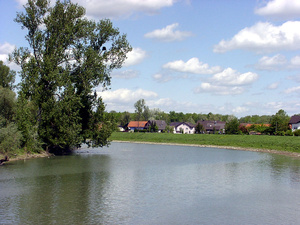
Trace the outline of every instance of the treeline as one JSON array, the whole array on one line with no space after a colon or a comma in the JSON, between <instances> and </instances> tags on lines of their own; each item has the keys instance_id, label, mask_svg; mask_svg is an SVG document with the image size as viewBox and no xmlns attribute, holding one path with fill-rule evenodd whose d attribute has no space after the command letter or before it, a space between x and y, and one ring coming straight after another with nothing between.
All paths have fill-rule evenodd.
<instances>
[{"instance_id":1,"label":"treeline","mask_svg":"<svg viewBox=\"0 0 300 225\"><path fill-rule=\"evenodd\" d=\"M274 115L261 115L263 116L255 115L242 117L238 119L238 118L233 115L227 115L208 113L209 114L197 113L187 113L171 111L167 114L159 109L150 109L146 104L144 99L139 99L134 105L135 109L134 113L127 112L122 112L110 111L111 118L113 118L115 124L119 125L123 127L127 125L131 121L165 120L168 125L172 122L188 122L194 124L197 132L195 133L203 133L197 122L202 120L219 121L226 122L225 130L226 134L258 134L281 135L281 136L288 135L295 135L299 136L299 130L293 133L290 129L289 124L290 118L285 111L281 109Z\"/></svg>"}]
</instances>

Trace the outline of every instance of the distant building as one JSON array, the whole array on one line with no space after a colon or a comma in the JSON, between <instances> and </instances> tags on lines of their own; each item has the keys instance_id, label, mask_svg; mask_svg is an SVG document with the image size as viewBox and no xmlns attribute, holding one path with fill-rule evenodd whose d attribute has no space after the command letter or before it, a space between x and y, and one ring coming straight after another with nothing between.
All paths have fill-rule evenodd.
<instances>
[{"instance_id":1,"label":"distant building","mask_svg":"<svg viewBox=\"0 0 300 225\"><path fill-rule=\"evenodd\" d=\"M174 127L173 133L180 133L191 134L195 133L195 125L191 123L185 122L172 122L171 121L170 126Z\"/></svg>"},{"instance_id":2,"label":"distant building","mask_svg":"<svg viewBox=\"0 0 300 225\"><path fill-rule=\"evenodd\" d=\"M127 129L130 131L138 130L142 130L146 128L145 127L148 121L130 121L128 124Z\"/></svg>"},{"instance_id":3,"label":"distant building","mask_svg":"<svg viewBox=\"0 0 300 225\"><path fill-rule=\"evenodd\" d=\"M148 129L153 125L155 124L157 126L158 130L158 132L162 132L166 129L167 123L163 120L149 120L145 126L146 129Z\"/></svg>"},{"instance_id":4,"label":"distant building","mask_svg":"<svg viewBox=\"0 0 300 225\"><path fill-rule=\"evenodd\" d=\"M225 128L226 122L220 121L203 120L201 120L197 122L198 125L198 123L202 124L204 129L206 133L210 134L211 133L217 133L224 134L225 132Z\"/></svg>"},{"instance_id":5,"label":"distant building","mask_svg":"<svg viewBox=\"0 0 300 225\"><path fill-rule=\"evenodd\" d=\"M298 129L300 129L300 117L299 115L296 115L292 116L289 122L289 126L292 131L294 131Z\"/></svg>"}]
</instances>

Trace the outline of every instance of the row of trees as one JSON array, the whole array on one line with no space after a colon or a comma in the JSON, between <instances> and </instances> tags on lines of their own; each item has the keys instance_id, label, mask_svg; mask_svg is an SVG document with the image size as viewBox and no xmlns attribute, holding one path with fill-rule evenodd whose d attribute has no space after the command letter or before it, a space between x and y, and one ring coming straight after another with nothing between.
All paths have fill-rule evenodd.
<instances>
[{"instance_id":1,"label":"row of trees","mask_svg":"<svg viewBox=\"0 0 300 225\"><path fill-rule=\"evenodd\" d=\"M293 135L288 125L290 118L285 111L281 109L274 115L261 115L263 116L255 115L242 117L238 119L238 118L232 115L225 115L209 113L208 114L186 113L171 111L168 114L158 109L150 109L146 104L144 99L139 99L134 105L135 109L135 113L123 112L119 112L111 111L110 113L115 120L115 123L124 126L132 120L140 121L142 120L146 121L151 120L165 120L168 125L172 122L188 122L194 124L196 129L196 133L203 133L204 128L199 123L198 125L196 121L203 120L222 121L227 123L225 129L227 134L248 134L254 132L263 134L282 135ZM243 123L254 124L250 127L246 127Z\"/></svg>"},{"instance_id":2,"label":"row of trees","mask_svg":"<svg viewBox=\"0 0 300 225\"><path fill-rule=\"evenodd\" d=\"M111 71L122 66L128 52L132 49L126 38L126 34L120 34L119 30L115 28L110 20L101 20L97 22L85 18L85 9L69 0L57 1L54 6L50 6L50 0L28 0L28 3L24 6L25 12L18 13L15 21L28 31L26 37L29 47L22 47L14 50L9 59L21 67L20 75L21 81L17 88L17 99L12 86L15 73L10 71L5 65L1 64L1 89L1 112L0 153L8 154L19 146L28 151L38 151L42 149L59 154L79 146L83 143L93 147L108 145L107 139L113 130L111 115L106 113L102 99L97 96L95 89L101 85L104 89L110 84L111 79L110 75Z\"/></svg>"}]
</instances>

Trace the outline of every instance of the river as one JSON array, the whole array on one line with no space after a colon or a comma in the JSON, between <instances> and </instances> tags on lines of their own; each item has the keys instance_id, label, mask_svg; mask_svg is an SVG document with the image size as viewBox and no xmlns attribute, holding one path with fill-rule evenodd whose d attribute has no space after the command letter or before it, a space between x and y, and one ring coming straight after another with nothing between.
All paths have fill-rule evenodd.
<instances>
[{"instance_id":1,"label":"river","mask_svg":"<svg viewBox=\"0 0 300 225\"><path fill-rule=\"evenodd\" d=\"M0 167L0 224L173 224L300 224L300 159L265 153L224 149L181 146L126 143L119 143L113 142L109 148L97 149L89 149L83 148L77 151L73 155L16 161Z\"/></svg>"}]
</instances>

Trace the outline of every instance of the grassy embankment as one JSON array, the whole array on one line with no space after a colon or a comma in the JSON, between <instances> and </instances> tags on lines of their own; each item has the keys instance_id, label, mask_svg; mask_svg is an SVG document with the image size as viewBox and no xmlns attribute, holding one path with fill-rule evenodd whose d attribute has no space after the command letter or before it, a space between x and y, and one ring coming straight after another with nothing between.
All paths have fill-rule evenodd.
<instances>
[{"instance_id":1,"label":"grassy embankment","mask_svg":"<svg viewBox=\"0 0 300 225\"><path fill-rule=\"evenodd\" d=\"M231 147L252 150L274 150L278 151L300 153L300 137L292 136L279 136L257 135L229 135L187 134L179 134L157 133L133 133L115 132L111 135L110 140L115 141L143 142L176 144L193 145L214 146Z\"/></svg>"}]
</instances>

